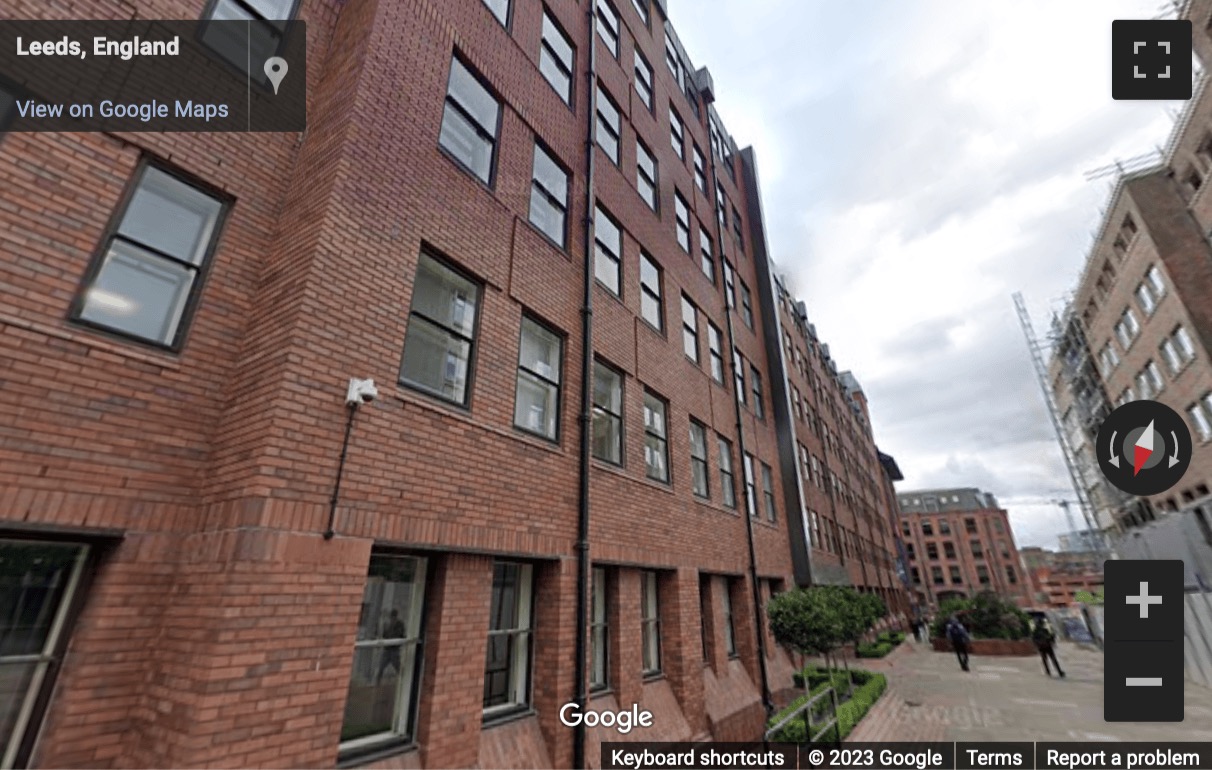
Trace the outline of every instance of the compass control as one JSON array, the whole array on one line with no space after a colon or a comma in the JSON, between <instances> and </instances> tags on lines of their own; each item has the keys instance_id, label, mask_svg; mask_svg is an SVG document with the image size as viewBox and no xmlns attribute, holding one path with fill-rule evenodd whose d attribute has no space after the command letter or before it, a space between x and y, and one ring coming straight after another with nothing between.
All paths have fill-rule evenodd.
<instances>
[{"instance_id":1,"label":"compass control","mask_svg":"<svg viewBox=\"0 0 1212 770\"><path fill-rule=\"evenodd\" d=\"M1141 497L1161 494L1176 485L1184 475L1190 463L1192 447L1191 434L1183 418L1166 405L1151 400L1138 400L1124 405L1113 411L1102 424L1097 437L1097 452L1100 468L1110 483L1128 494Z\"/></svg>"}]
</instances>

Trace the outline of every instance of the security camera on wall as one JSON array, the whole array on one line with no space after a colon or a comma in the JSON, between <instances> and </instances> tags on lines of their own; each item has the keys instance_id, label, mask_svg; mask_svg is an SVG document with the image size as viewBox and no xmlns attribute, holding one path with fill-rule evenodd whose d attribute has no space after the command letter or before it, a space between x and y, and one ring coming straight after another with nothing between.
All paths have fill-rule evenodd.
<instances>
[{"instance_id":1,"label":"security camera on wall","mask_svg":"<svg viewBox=\"0 0 1212 770\"><path fill-rule=\"evenodd\" d=\"M349 384L346 400L346 405L352 407L356 407L373 402L378 397L378 391L373 379L363 379L351 378Z\"/></svg>"}]
</instances>

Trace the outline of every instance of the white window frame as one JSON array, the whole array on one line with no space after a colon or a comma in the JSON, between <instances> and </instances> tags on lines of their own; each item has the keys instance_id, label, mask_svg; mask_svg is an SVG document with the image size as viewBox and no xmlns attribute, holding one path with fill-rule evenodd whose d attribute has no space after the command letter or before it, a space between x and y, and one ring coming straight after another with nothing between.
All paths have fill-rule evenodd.
<instances>
[{"instance_id":1,"label":"white window frame","mask_svg":"<svg viewBox=\"0 0 1212 770\"><path fill-rule=\"evenodd\" d=\"M620 55L621 43L620 17L614 7L606 0L595 0L595 25L597 33L616 61Z\"/></svg>"},{"instance_id":2,"label":"white window frame","mask_svg":"<svg viewBox=\"0 0 1212 770\"><path fill-rule=\"evenodd\" d=\"M493 563L494 572L497 563L512 564L521 568L517 601L518 624L515 628L492 630L490 616L488 636L496 634L514 634L525 638L525 644L516 644L513 653L513 658L510 662L510 675L512 682L509 702L489 707L483 709L484 720L488 720L506 713L529 707L531 703L530 692L531 678L530 673L534 631L533 624L533 592L534 584L533 565L517 562L502 561ZM485 657L484 666L488 663Z\"/></svg>"}]
</instances>

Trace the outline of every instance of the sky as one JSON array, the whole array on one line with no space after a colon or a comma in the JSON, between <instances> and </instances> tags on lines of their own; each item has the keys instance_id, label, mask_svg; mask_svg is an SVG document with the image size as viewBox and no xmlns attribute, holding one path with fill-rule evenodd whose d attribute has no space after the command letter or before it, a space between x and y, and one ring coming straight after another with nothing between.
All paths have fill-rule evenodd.
<instances>
[{"instance_id":1,"label":"sky","mask_svg":"<svg viewBox=\"0 0 1212 770\"><path fill-rule=\"evenodd\" d=\"M1070 529L1054 499L1074 496L1013 306L1012 293L1022 291L1039 333L1076 284L1115 177L1090 179L1090 172L1155 151L1165 144L1181 102L1114 102L1110 93L1111 20L1156 17L1168 10L1162 0L1017 0L1011 3L962 0L668 0L670 17L695 67L707 66L713 75L721 119L740 147L755 147L771 254L843 370L853 370L870 401L876 442L896 459L905 476L897 490L971 485L993 493L1009 512L1019 546L1056 547L1056 535Z\"/></svg>"}]
</instances>

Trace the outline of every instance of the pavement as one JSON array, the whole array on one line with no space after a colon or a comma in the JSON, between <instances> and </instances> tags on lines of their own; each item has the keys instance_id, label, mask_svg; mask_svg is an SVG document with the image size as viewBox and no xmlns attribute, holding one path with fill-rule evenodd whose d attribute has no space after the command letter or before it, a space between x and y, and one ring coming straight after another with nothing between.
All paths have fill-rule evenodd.
<instances>
[{"instance_id":1,"label":"pavement","mask_svg":"<svg viewBox=\"0 0 1212 770\"><path fill-rule=\"evenodd\" d=\"M969 673L961 670L953 652L935 652L927 645L907 640L884 660L861 660L851 664L881 672L888 677L888 689L848 738L848 742L882 741L1212 741L1212 690L1187 681L1185 689L1185 723L1108 723L1103 721L1103 652L1069 643L1060 643L1056 652L1068 677L1046 677L1039 657L971 656Z\"/></svg>"}]
</instances>

